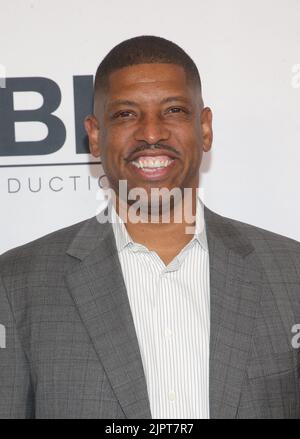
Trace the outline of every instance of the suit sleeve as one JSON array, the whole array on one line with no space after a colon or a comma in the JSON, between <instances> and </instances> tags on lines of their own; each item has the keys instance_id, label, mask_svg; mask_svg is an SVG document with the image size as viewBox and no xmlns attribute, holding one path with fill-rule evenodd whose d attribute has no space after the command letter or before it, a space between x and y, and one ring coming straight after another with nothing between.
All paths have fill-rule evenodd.
<instances>
[{"instance_id":1,"label":"suit sleeve","mask_svg":"<svg viewBox=\"0 0 300 439\"><path fill-rule=\"evenodd\" d=\"M4 285L0 276L0 419L11 419L34 418L34 400L31 382L29 365L23 349L17 331L15 321Z\"/></svg>"}]
</instances>

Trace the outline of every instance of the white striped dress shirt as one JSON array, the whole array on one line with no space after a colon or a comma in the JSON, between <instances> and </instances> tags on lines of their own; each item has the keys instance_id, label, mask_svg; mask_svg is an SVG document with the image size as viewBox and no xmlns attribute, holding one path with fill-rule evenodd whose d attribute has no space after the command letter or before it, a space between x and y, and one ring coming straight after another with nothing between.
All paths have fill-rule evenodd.
<instances>
[{"instance_id":1,"label":"white striped dress shirt","mask_svg":"<svg viewBox=\"0 0 300 439\"><path fill-rule=\"evenodd\" d=\"M202 419L209 418L209 340L210 318L209 259L204 217L204 206L198 194L195 232L191 240L170 263L166 266L155 251L151 251L144 245L134 242L128 233L123 221L112 206L112 223L117 249L133 317L145 374L152 418L157 419Z\"/></svg>"}]
</instances>

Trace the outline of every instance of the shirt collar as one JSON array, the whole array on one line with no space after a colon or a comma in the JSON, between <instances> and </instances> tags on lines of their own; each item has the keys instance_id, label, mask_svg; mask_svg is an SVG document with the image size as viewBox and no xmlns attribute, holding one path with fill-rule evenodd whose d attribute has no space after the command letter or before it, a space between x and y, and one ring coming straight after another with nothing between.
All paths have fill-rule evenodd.
<instances>
[{"instance_id":1,"label":"shirt collar","mask_svg":"<svg viewBox=\"0 0 300 439\"><path fill-rule=\"evenodd\" d=\"M126 247L131 245L136 244L131 237L128 232L126 228L125 224L123 220L117 213L114 207L113 203L111 203L111 221L115 238L116 243L117 251L120 252ZM194 241L198 242L204 250L208 252L208 245L207 241L206 228L204 216L204 205L199 195L199 188L197 194L196 221L196 225L194 235L192 239L189 243L190 244Z\"/></svg>"}]
</instances>

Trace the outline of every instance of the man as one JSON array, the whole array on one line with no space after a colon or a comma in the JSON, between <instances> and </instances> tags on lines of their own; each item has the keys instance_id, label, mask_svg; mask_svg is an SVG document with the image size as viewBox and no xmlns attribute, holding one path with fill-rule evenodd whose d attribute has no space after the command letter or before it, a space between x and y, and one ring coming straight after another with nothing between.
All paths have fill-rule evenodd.
<instances>
[{"instance_id":1,"label":"man","mask_svg":"<svg viewBox=\"0 0 300 439\"><path fill-rule=\"evenodd\" d=\"M183 50L168 40L151 36L141 36L124 41L110 51L98 68L95 80L94 113L85 120L92 155L100 157L114 197L99 216L59 231L6 253L0 259L1 287L0 322L6 329L6 348L0 350L0 416L7 418L216 418L300 418L299 357L297 330L300 320L300 244L294 240L218 215L204 206L198 195L199 170L203 152L209 151L212 143L212 111L203 105L200 78L195 64ZM177 188L184 198L170 199L169 221L162 221L166 204L157 193L151 198L153 190L164 188L170 192ZM134 203L129 194L140 189L140 221L133 214ZM192 222L184 214L178 222L176 214L191 212ZM151 216L147 207L154 208Z\"/></svg>"}]
</instances>

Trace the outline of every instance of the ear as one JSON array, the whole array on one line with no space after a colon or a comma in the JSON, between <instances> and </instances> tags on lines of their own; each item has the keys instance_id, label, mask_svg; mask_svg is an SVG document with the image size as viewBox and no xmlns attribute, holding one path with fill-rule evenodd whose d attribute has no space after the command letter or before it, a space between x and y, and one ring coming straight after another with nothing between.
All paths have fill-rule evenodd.
<instances>
[{"instance_id":1,"label":"ear","mask_svg":"<svg viewBox=\"0 0 300 439\"><path fill-rule=\"evenodd\" d=\"M202 131L203 145L203 149L206 153L207 152L211 149L213 139L212 120L212 112L210 108L206 107L202 109L201 116L201 123Z\"/></svg>"},{"instance_id":2,"label":"ear","mask_svg":"<svg viewBox=\"0 0 300 439\"><path fill-rule=\"evenodd\" d=\"M87 133L89 140L89 145L90 153L95 157L99 157L101 154L100 146L99 141L99 125L97 120L95 116L94 115L90 115L85 118L84 123L85 129Z\"/></svg>"}]
</instances>

